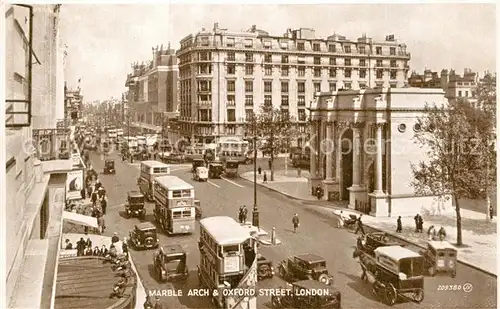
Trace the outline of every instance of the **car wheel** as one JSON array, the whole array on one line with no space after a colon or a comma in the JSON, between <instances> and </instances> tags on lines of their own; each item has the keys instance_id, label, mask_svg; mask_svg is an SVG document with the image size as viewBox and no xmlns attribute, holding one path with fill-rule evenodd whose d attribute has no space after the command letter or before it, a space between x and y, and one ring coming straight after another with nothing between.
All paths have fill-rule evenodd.
<instances>
[{"instance_id":1,"label":"car wheel","mask_svg":"<svg viewBox=\"0 0 500 309\"><path fill-rule=\"evenodd\" d=\"M385 292L385 296L387 303L389 306L393 306L396 303L397 299L397 292L394 286L393 286L391 282L387 287Z\"/></svg>"},{"instance_id":2,"label":"car wheel","mask_svg":"<svg viewBox=\"0 0 500 309\"><path fill-rule=\"evenodd\" d=\"M279 276L283 278L284 279L286 275L286 273L285 269L283 265L280 265L278 270Z\"/></svg>"},{"instance_id":3,"label":"car wheel","mask_svg":"<svg viewBox=\"0 0 500 309\"><path fill-rule=\"evenodd\" d=\"M328 275L324 274L323 274L319 276L318 281L328 285L329 281L329 279Z\"/></svg>"},{"instance_id":4,"label":"car wheel","mask_svg":"<svg viewBox=\"0 0 500 309\"><path fill-rule=\"evenodd\" d=\"M261 265L258 269L258 276L263 277L261 278L265 278L266 277L269 272L270 274L270 269L268 265Z\"/></svg>"},{"instance_id":5,"label":"car wheel","mask_svg":"<svg viewBox=\"0 0 500 309\"><path fill-rule=\"evenodd\" d=\"M282 307L281 303L280 298L276 296L272 296L271 303L272 303L272 307L275 308L280 308Z\"/></svg>"},{"instance_id":6,"label":"car wheel","mask_svg":"<svg viewBox=\"0 0 500 309\"><path fill-rule=\"evenodd\" d=\"M420 289L416 291L413 294L413 299L416 301L414 302L421 303L424 299L424 293L423 289Z\"/></svg>"},{"instance_id":7,"label":"car wheel","mask_svg":"<svg viewBox=\"0 0 500 309\"><path fill-rule=\"evenodd\" d=\"M454 278L456 277L456 270L454 270L453 272L452 270L451 277Z\"/></svg>"}]
</instances>

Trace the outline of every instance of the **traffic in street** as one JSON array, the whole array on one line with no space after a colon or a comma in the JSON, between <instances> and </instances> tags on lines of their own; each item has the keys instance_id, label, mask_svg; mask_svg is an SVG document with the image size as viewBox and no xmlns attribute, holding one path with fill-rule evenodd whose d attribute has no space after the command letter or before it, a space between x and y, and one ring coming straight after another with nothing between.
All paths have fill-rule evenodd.
<instances>
[{"instance_id":1,"label":"traffic in street","mask_svg":"<svg viewBox=\"0 0 500 309\"><path fill-rule=\"evenodd\" d=\"M360 279L361 267L353 255L357 236L345 229L336 228L336 222L332 222L305 207L301 202L288 199L282 195L257 186L257 203L260 214L260 227L269 233L275 228L277 237L282 243L274 246L260 246L259 252L276 266L283 260L294 255L307 254L314 254L324 258L329 272L333 277L334 282L333 286L342 293L342 308L384 308L388 306L372 295L371 285ZM444 276L425 277L425 297L421 304L407 301L399 301L394 307L405 308L438 308L453 307L484 308L495 307L496 299L496 279L471 268L459 265L456 278ZM163 291L162 301L169 308L211 308L210 299L206 297L186 296L189 289L199 288L196 271L199 260L198 240L198 224L195 233L190 235L167 236L158 228L159 245L179 244L186 252L190 278L184 283L159 283L152 268L154 250L130 251L139 275L146 289L152 291ZM251 221L251 214L253 206L253 183L237 177L233 178L210 179L206 182L194 181L190 164L171 164L170 169L172 174L186 181L194 186L196 199L200 200L203 217L220 216L232 216L237 220L240 206L245 205L249 212L247 221ZM121 238L127 237L130 230L142 220L124 216L124 205L129 191L138 190L137 181L140 163L123 162L115 153L106 158L115 160L116 174L98 176L108 195L109 204L106 219L107 228L105 234L111 235L116 231ZM287 284L276 275L272 278L257 282L257 289L276 289ZM93 168L99 172L103 170L103 161L99 154L92 153L90 157ZM258 296L258 308L271 308L271 296ZM153 222L154 203L147 203L145 221ZM301 221L297 233L293 231L292 218L296 212ZM246 170L253 166L241 166Z\"/></svg>"}]
</instances>

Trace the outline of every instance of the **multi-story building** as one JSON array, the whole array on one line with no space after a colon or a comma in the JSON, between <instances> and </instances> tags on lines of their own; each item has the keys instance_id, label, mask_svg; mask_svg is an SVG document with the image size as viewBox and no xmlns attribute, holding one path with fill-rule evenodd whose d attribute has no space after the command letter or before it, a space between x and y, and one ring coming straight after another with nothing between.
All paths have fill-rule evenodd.
<instances>
[{"instance_id":1,"label":"multi-story building","mask_svg":"<svg viewBox=\"0 0 500 309\"><path fill-rule=\"evenodd\" d=\"M57 123L64 113L64 73L63 67L64 51L60 45L59 23L60 5L10 5L5 5L5 28L6 32L5 59L6 100L5 105L6 132L5 136L6 150L6 172L2 197L5 197L6 213L6 300L8 308L50 308L58 248L60 240L61 218L67 191L67 173L73 169L73 160L57 160L56 151L61 148L57 142L68 139L70 128L57 128Z\"/></svg>"},{"instance_id":2,"label":"multi-story building","mask_svg":"<svg viewBox=\"0 0 500 309\"><path fill-rule=\"evenodd\" d=\"M129 88L127 100L130 111L131 118L130 123L136 132L145 133L155 133L161 131L162 122L169 118L174 118L177 116L178 102L178 71L177 58L174 50L170 48L170 44L165 50L163 46L153 48L153 60L146 64L140 64L136 63L132 64L133 73L128 74L125 86Z\"/></svg>"},{"instance_id":3,"label":"multi-story building","mask_svg":"<svg viewBox=\"0 0 500 309\"><path fill-rule=\"evenodd\" d=\"M410 57L405 44L396 41L393 35L387 36L385 40L378 42L364 36L356 40L349 40L337 34L324 38L317 38L313 29L302 28L297 30L288 29L283 36L274 36L253 26L247 32L235 32L221 29L216 22L212 30L203 29L196 34L191 34L182 39L178 50L180 83L180 113L181 131L184 137L200 142L211 142L218 137L235 135L244 136L245 132L244 122L263 104L269 104L288 112L296 122L301 131L305 134L308 116L306 109L317 92L383 87L402 87L406 83Z\"/></svg>"},{"instance_id":4,"label":"multi-story building","mask_svg":"<svg viewBox=\"0 0 500 309\"><path fill-rule=\"evenodd\" d=\"M445 91L446 98L450 100L455 100L461 98L467 99L470 103L475 104L477 103L477 95L478 75L470 69L464 69L464 73L462 77L453 70L448 71L447 69L443 69L440 74L436 72L426 69L422 75L412 72L412 73L408 80L408 84L412 87L425 88L439 88Z\"/></svg>"}]
</instances>

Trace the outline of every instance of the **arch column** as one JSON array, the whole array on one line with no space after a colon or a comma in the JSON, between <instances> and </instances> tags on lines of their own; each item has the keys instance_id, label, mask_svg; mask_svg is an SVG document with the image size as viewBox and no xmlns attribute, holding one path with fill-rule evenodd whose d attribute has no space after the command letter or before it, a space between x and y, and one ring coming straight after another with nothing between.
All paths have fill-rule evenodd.
<instances>
[{"instance_id":1,"label":"arch column","mask_svg":"<svg viewBox=\"0 0 500 309\"><path fill-rule=\"evenodd\" d=\"M360 130L365 127L365 123L361 122L357 122L350 125L353 132L353 148L352 185L349 189L349 208L356 209L358 204L366 199L366 189L361 186L361 152L362 148L361 141L361 134Z\"/></svg>"},{"instance_id":2,"label":"arch column","mask_svg":"<svg viewBox=\"0 0 500 309\"><path fill-rule=\"evenodd\" d=\"M316 154L317 144L316 146L317 136L316 137L317 132L316 125L317 121L312 121L310 125L310 135L311 135L309 148L310 146L310 176L312 177L316 177L317 172L316 159L317 161Z\"/></svg>"},{"instance_id":3,"label":"arch column","mask_svg":"<svg viewBox=\"0 0 500 309\"><path fill-rule=\"evenodd\" d=\"M334 165L333 159L335 150L334 135L334 128L333 123L329 122L326 125L326 141L325 145L326 155L326 172L325 179L330 181L333 180L333 163ZM332 147L332 143L333 145L333 150Z\"/></svg>"},{"instance_id":4,"label":"arch column","mask_svg":"<svg viewBox=\"0 0 500 309\"><path fill-rule=\"evenodd\" d=\"M374 164L375 164L375 187L373 192L369 194L371 204L371 208L370 215L381 217L389 216L389 203L387 194L383 190L383 160L384 144L382 138L382 132L385 127L385 123L375 123L376 129L376 156Z\"/></svg>"}]
</instances>

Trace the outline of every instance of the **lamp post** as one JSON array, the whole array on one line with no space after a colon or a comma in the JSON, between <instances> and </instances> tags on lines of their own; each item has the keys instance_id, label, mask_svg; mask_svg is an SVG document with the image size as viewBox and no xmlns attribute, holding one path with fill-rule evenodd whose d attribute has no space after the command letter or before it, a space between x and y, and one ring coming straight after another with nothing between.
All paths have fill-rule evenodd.
<instances>
[{"instance_id":1,"label":"lamp post","mask_svg":"<svg viewBox=\"0 0 500 309\"><path fill-rule=\"evenodd\" d=\"M257 145L256 124L256 120L254 115L252 120L253 142L253 157L254 179L254 202L252 214L252 225L258 227L260 231L259 222L259 212L257 204Z\"/></svg>"}]
</instances>

